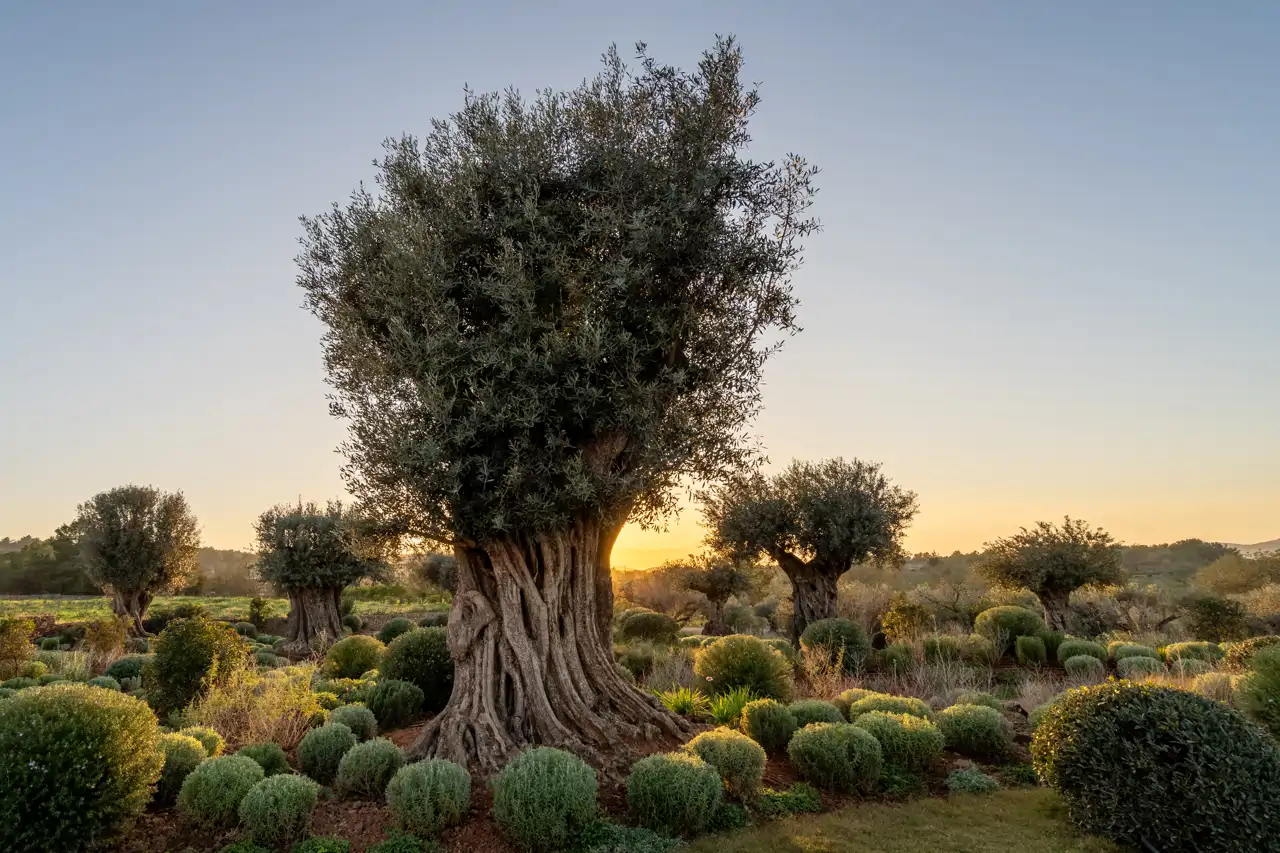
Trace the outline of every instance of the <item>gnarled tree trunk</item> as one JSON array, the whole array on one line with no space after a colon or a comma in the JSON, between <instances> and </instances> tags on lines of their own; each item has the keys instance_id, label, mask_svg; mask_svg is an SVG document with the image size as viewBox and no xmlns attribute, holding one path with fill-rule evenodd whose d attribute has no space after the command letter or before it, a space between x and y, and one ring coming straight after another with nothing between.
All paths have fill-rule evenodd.
<instances>
[{"instance_id":1,"label":"gnarled tree trunk","mask_svg":"<svg viewBox=\"0 0 1280 853\"><path fill-rule=\"evenodd\" d=\"M116 616L128 622L128 629L131 636L145 636L146 632L142 624L145 613L154 597L152 593L145 589L123 591L112 589L112 609Z\"/></svg>"},{"instance_id":2,"label":"gnarled tree trunk","mask_svg":"<svg viewBox=\"0 0 1280 853\"><path fill-rule=\"evenodd\" d=\"M453 693L445 709L427 725L411 752L414 759L433 757L451 760L485 775L494 774L521 749L532 744L558 747L574 752L609 775L620 777L631 757L624 742L628 739L691 735L693 727L629 684L616 666L608 636L608 623L599 612L607 600L597 582L601 565L608 565L601 547L612 542L617 530L603 530L597 522L582 520L565 532L496 540L477 547L457 548L458 584L448 623L449 646L455 665Z\"/></svg>"},{"instance_id":3,"label":"gnarled tree trunk","mask_svg":"<svg viewBox=\"0 0 1280 853\"><path fill-rule=\"evenodd\" d=\"M1043 608L1045 621L1049 630L1066 633L1071 590L1049 589L1036 591Z\"/></svg>"},{"instance_id":4,"label":"gnarled tree trunk","mask_svg":"<svg viewBox=\"0 0 1280 853\"><path fill-rule=\"evenodd\" d=\"M340 612L341 587L335 588L301 588L286 590L290 600L290 607L285 636L288 641L284 648L290 655L303 656L311 653L317 644L327 642L331 643L341 639L343 634Z\"/></svg>"},{"instance_id":5,"label":"gnarled tree trunk","mask_svg":"<svg viewBox=\"0 0 1280 853\"><path fill-rule=\"evenodd\" d=\"M706 636L724 636L729 634L730 630L725 620L725 607L728 599L719 600L708 597L708 609L707 620L701 633Z\"/></svg>"},{"instance_id":6,"label":"gnarled tree trunk","mask_svg":"<svg viewBox=\"0 0 1280 853\"><path fill-rule=\"evenodd\" d=\"M834 573L815 561L806 562L788 553L782 553L775 557L791 583L794 613L791 622L791 641L798 645L800 637L811 622L834 617L837 595L837 583L840 573Z\"/></svg>"}]
</instances>

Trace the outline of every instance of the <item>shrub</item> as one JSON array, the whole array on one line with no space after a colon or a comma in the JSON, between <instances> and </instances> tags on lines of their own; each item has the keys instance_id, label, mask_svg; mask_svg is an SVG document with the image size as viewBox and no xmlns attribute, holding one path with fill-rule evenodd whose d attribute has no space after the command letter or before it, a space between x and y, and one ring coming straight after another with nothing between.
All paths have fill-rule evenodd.
<instances>
[{"instance_id":1,"label":"shrub","mask_svg":"<svg viewBox=\"0 0 1280 853\"><path fill-rule=\"evenodd\" d=\"M1072 638L1064 640L1059 646L1057 654L1059 663L1065 665L1070 658L1080 656L1089 656L1104 664L1108 659L1107 648L1102 644L1086 640Z\"/></svg>"},{"instance_id":2,"label":"shrub","mask_svg":"<svg viewBox=\"0 0 1280 853\"><path fill-rule=\"evenodd\" d=\"M120 683L115 679L109 676L104 675L90 679L86 685L116 691L120 691L121 687Z\"/></svg>"},{"instance_id":3,"label":"shrub","mask_svg":"<svg viewBox=\"0 0 1280 853\"><path fill-rule=\"evenodd\" d=\"M321 709L317 695L310 689L312 670L306 666L296 666L261 674L247 670L226 686L215 688L182 713L185 723L211 727L236 744L275 742L291 750L312 727L312 719Z\"/></svg>"},{"instance_id":4,"label":"shrub","mask_svg":"<svg viewBox=\"0 0 1280 853\"><path fill-rule=\"evenodd\" d=\"M218 732L208 726L192 726L181 729L179 733L193 738L201 743L209 757L216 757L222 754L225 747L225 740Z\"/></svg>"},{"instance_id":5,"label":"shrub","mask_svg":"<svg viewBox=\"0 0 1280 853\"><path fill-rule=\"evenodd\" d=\"M388 644L398 637L411 631L416 627L412 621L403 617L397 617L388 621L378 633L377 639L384 644Z\"/></svg>"},{"instance_id":6,"label":"shrub","mask_svg":"<svg viewBox=\"0 0 1280 853\"><path fill-rule=\"evenodd\" d=\"M790 663L794 666L801 660L800 653L790 641L784 638L770 638L765 640L766 644L780 653Z\"/></svg>"},{"instance_id":7,"label":"shrub","mask_svg":"<svg viewBox=\"0 0 1280 853\"><path fill-rule=\"evenodd\" d=\"M258 630L257 626L250 622L237 622L232 624L232 628L240 635L247 638L258 639Z\"/></svg>"},{"instance_id":8,"label":"shrub","mask_svg":"<svg viewBox=\"0 0 1280 853\"><path fill-rule=\"evenodd\" d=\"M125 695L74 683L21 692L0 703L0 816L0 849L38 853L65 853L116 837L142 812L151 796L150 786L159 779L164 759L160 744L160 729L146 704Z\"/></svg>"},{"instance_id":9,"label":"shrub","mask_svg":"<svg viewBox=\"0 0 1280 853\"><path fill-rule=\"evenodd\" d=\"M810 699L795 701L789 705L789 709L795 719L798 728L802 728L810 723L818 722L837 723L847 722L844 716L834 704L820 700Z\"/></svg>"},{"instance_id":10,"label":"shrub","mask_svg":"<svg viewBox=\"0 0 1280 853\"><path fill-rule=\"evenodd\" d=\"M264 772L265 776L269 777L290 772L287 756L281 745L273 742L252 744L240 748L235 754L252 759L261 766Z\"/></svg>"},{"instance_id":11,"label":"shrub","mask_svg":"<svg viewBox=\"0 0 1280 853\"><path fill-rule=\"evenodd\" d=\"M745 687L758 697L786 700L792 692L792 667L780 653L758 638L750 635L732 635L721 637L699 649L695 656L694 673L708 681L708 686L717 694Z\"/></svg>"},{"instance_id":12,"label":"shrub","mask_svg":"<svg viewBox=\"0 0 1280 853\"><path fill-rule=\"evenodd\" d=\"M1119 658L1116 663L1117 672L1122 679L1139 679L1151 675L1163 675L1165 671L1164 664L1157 658L1142 656L1133 656L1124 658Z\"/></svg>"},{"instance_id":13,"label":"shrub","mask_svg":"<svg viewBox=\"0 0 1280 853\"><path fill-rule=\"evenodd\" d=\"M1060 795L1074 821L1086 830L1135 846L1141 838L1164 853L1218 853L1280 850L1280 840L1275 833L1275 816L1280 813L1280 748L1237 712L1189 692L1148 684L1110 682L1070 691L1056 703L1033 737L1031 750L1037 774Z\"/></svg>"},{"instance_id":14,"label":"shrub","mask_svg":"<svg viewBox=\"0 0 1280 853\"><path fill-rule=\"evenodd\" d=\"M427 836L434 836L444 829L461 822L469 807L471 779L465 768L451 762L439 759L414 762L399 769L388 784L386 790L387 804L399 827L411 833Z\"/></svg>"},{"instance_id":15,"label":"shrub","mask_svg":"<svg viewBox=\"0 0 1280 853\"><path fill-rule=\"evenodd\" d=\"M1171 663L1180 659L1190 659L1213 663L1219 660L1224 656L1224 652L1216 644L1207 642L1181 642L1168 645L1161 650L1165 660Z\"/></svg>"},{"instance_id":16,"label":"shrub","mask_svg":"<svg viewBox=\"0 0 1280 853\"><path fill-rule=\"evenodd\" d=\"M442 628L425 628L414 630L401 635L391 642L387 649L381 671L381 677L409 682L421 689L424 695L423 709L429 712L437 712L445 707L452 691L454 668L447 641L447 631Z\"/></svg>"},{"instance_id":17,"label":"shrub","mask_svg":"<svg viewBox=\"0 0 1280 853\"><path fill-rule=\"evenodd\" d=\"M895 643L885 648L876 655L878 665L883 671L896 674L902 674L910 671L915 665L914 651L910 645L899 643Z\"/></svg>"},{"instance_id":18,"label":"shrub","mask_svg":"<svg viewBox=\"0 0 1280 853\"><path fill-rule=\"evenodd\" d=\"M985 706L956 704L940 712L935 719L936 725L943 736L947 747L964 756L982 760L996 761L1006 758L1013 749L1012 727L999 711Z\"/></svg>"},{"instance_id":19,"label":"shrub","mask_svg":"<svg viewBox=\"0 0 1280 853\"><path fill-rule=\"evenodd\" d=\"M315 837L295 842L291 849L291 853L351 853L351 842L345 839L334 837Z\"/></svg>"},{"instance_id":20,"label":"shrub","mask_svg":"<svg viewBox=\"0 0 1280 853\"><path fill-rule=\"evenodd\" d=\"M859 688L853 688L844 691L832 702L847 720L850 708L853 703L869 696L883 696L888 694L879 693L875 691Z\"/></svg>"},{"instance_id":21,"label":"shrub","mask_svg":"<svg viewBox=\"0 0 1280 853\"><path fill-rule=\"evenodd\" d=\"M961 660L966 663L973 666L994 666L1000 656L993 641L979 634L973 634L960 640Z\"/></svg>"},{"instance_id":22,"label":"shrub","mask_svg":"<svg viewBox=\"0 0 1280 853\"><path fill-rule=\"evenodd\" d=\"M1095 656L1084 654L1068 657L1063 663L1066 673L1074 678L1085 679L1098 679L1104 676L1106 669L1105 664Z\"/></svg>"},{"instance_id":23,"label":"shrub","mask_svg":"<svg viewBox=\"0 0 1280 853\"><path fill-rule=\"evenodd\" d=\"M520 848L531 851L551 851L568 846L593 819L597 810L596 796L597 786L595 771L580 758L562 750L546 747L540 747L523 752L505 766L493 782L493 816L506 837Z\"/></svg>"},{"instance_id":24,"label":"shrub","mask_svg":"<svg viewBox=\"0 0 1280 853\"><path fill-rule=\"evenodd\" d=\"M256 784L264 779L263 769L254 761L243 756L233 755L207 759L188 774L182 785L177 799L179 812L185 821L206 830L228 828L236 822L238 808L242 799Z\"/></svg>"},{"instance_id":25,"label":"shrub","mask_svg":"<svg viewBox=\"0 0 1280 853\"><path fill-rule=\"evenodd\" d=\"M60 675L51 673L45 673L47 674L42 674L37 677L37 686L43 686L59 682L62 682L67 680ZM28 680L31 676L27 676Z\"/></svg>"},{"instance_id":26,"label":"shrub","mask_svg":"<svg viewBox=\"0 0 1280 853\"><path fill-rule=\"evenodd\" d=\"M154 658L144 667L143 678L148 691L148 699L160 717L184 708L210 689L227 685L249 665L246 642L227 625L199 616L193 618L172 620L154 642Z\"/></svg>"},{"instance_id":27,"label":"shrub","mask_svg":"<svg viewBox=\"0 0 1280 853\"><path fill-rule=\"evenodd\" d=\"M1226 648L1222 664L1225 668L1236 671L1247 670L1253 654L1261 649L1280 644L1280 636L1269 635L1256 637L1238 642L1229 644Z\"/></svg>"},{"instance_id":28,"label":"shrub","mask_svg":"<svg viewBox=\"0 0 1280 853\"><path fill-rule=\"evenodd\" d=\"M332 678L357 679L365 672L378 667L382 659L385 649L384 644L373 637L358 635L344 638L330 647L326 654L322 671L324 675Z\"/></svg>"},{"instance_id":29,"label":"shrub","mask_svg":"<svg viewBox=\"0 0 1280 853\"><path fill-rule=\"evenodd\" d=\"M1252 671L1241 679L1236 691L1237 702L1242 710L1257 722L1269 730L1276 738L1280 739L1280 647L1271 647L1255 652L1251 659Z\"/></svg>"},{"instance_id":30,"label":"shrub","mask_svg":"<svg viewBox=\"0 0 1280 853\"><path fill-rule=\"evenodd\" d=\"M997 697L985 692L977 691L962 691L955 694L953 700L948 704L953 705L979 705L1002 711L1005 704Z\"/></svg>"},{"instance_id":31,"label":"shrub","mask_svg":"<svg viewBox=\"0 0 1280 853\"><path fill-rule=\"evenodd\" d=\"M932 717L933 713L928 704L917 698L905 697L883 694L875 694L858 700L850 705L848 715L849 722L856 721L861 715L871 712L883 712L893 714L908 714L927 719Z\"/></svg>"},{"instance_id":32,"label":"shrub","mask_svg":"<svg viewBox=\"0 0 1280 853\"><path fill-rule=\"evenodd\" d=\"M288 658L277 655L269 649L259 649L254 652L254 658L257 665L260 669L271 669L286 666L289 664Z\"/></svg>"},{"instance_id":33,"label":"shrub","mask_svg":"<svg viewBox=\"0 0 1280 853\"><path fill-rule=\"evenodd\" d=\"M788 756L802 778L820 787L851 792L868 789L880 776L883 766L883 752L877 740L867 732L850 724L813 723L797 731L788 745Z\"/></svg>"},{"instance_id":34,"label":"shrub","mask_svg":"<svg viewBox=\"0 0 1280 853\"><path fill-rule=\"evenodd\" d=\"M691 718L700 718L710 715L710 704L706 696L698 690L687 688L674 688L669 690L659 692L655 694L667 709L674 713Z\"/></svg>"},{"instance_id":35,"label":"shrub","mask_svg":"<svg viewBox=\"0 0 1280 853\"><path fill-rule=\"evenodd\" d=\"M880 743L885 765L893 769L910 772L928 768L940 758L945 744L944 736L934 724L926 719L908 714L892 714L880 711L873 711L857 717L852 724L869 732Z\"/></svg>"},{"instance_id":36,"label":"shrub","mask_svg":"<svg viewBox=\"0 0 1280 853\"><path fill-rule=\"evenodd\" d=\"M736 726L740 724L742 712L746 705L758 698L748 688L740 687L716 697L709 702L708 709L712 722L719 726Z\"/></svg>"},{"instance_id":37,"label":"shrub","mask_svg":"<svg viewBox=\"0 0 1280 853\"><path fill-rule=\"evenodd\" d=\"M418 623L419 627L428 628L436 627L441 628L447 627L449 616L448 611L436 611L426 614Z\"/></svg>"},{"instance_id":38,"label":"shrub","mask_svg":"<svg viewBox=\"0 0 1280 853\"><path fill-rule=\"evenodd\" d=\"M650 611L628 614L620 623L618 633L619 639L624 641L633 640L642 640L656 643L669 644L675 643L679 632L679 624L672 618L664 614Z\"/></svg>"},{"instance_id":39,"label":"shrub","mask_svg":"<svg viewBox=\"0 0 1280 853\"><path fill-rule=\"evenodd\" d=\"M923 641L924 660L928 664L946 663L961 660L961 645L959 639L953 636L945 635L926 636Z\"/></svg>"},{"instance_id":40,"label":"shrub","mask_svg":"<svg viewBox=\"0 0 1280 853\"><path fill-rule=\"evenodd\" d=\"M1018 763L1003 766L998 772L998 777L1002 784L1013 787L1026 786L1039 786L1039 779L1032 765L1024 763Z\"/></svg>"},{"instance_id":41,"label":"shrub","mask_svg":"<svg viewBox=\"0 0 1280 853\"><path fill-rule=\"evenodd\" d=\"M643 678L652 671L658 652L656 647L648 641L634 641L615 647L614 651L617 662L635 679Z\"/></svg>"},{"instance_id":42,"label":"shrub","mask_svg":"<svg viewBox=\"0 0 1280 853\"><path fill-rule=\"evenodd\" d=\"M1240 677L1220 672L1211 672L1195 676L1189 686L1191 691L1207 698L1227 704L1231 704Z\"/></svg>"},{"instance_id":43,"label":"shrub","mask_svg":"<svg viewBox=\"0 0 1280 853\"><path fill-rule=\"evenodd\" d=\"M354 634L359 632L363 626L363 621L359 615L352 613L341 618L341 623L343 627L349 630Z\"/></svg>"},{"instance_id":44,"label":"shrub","mask_svg":"<svg viewBox=\"0 0 1280 853\"><path fill-rule=\"evenodd\" d=\"M0 699L5 699L17 695L18 691L10 688L4 687L0 687Z\"/></svg>"},{"instance_id":45,"label":"shrub","mask_svg":"<svg viewBox=\"0 0 1280 853\"><path fill-rule=\"evenodd\" d=\"M793 785L786 791L776 791L767 789L761 792L753 805L753 810L765 818L776 818L805 813L818 813L822 811L821 797L816 789L807 783L801 782Z\"/></svg>"},{"instance_id":46,"label":"shrub","mask_svg":"<svg viewBox=\"0 0 1280 853\"><path fill-rule=\"evenodd\" d=\"M371 688L361 692L365 704L374 715L380 730L394 729L409 724L421 714L424 698L423 691L414 684L394 679L387 679L378 682Z\"/></svg>"},{"instance_id":47,"label":"shrub","mask_svg":"<svg viewBox=\"0 0 1280 853\"><path fill-rule=\"evenodd\" d=\"M855 673L864 667L871 650L871 645L863 628L857 623L847 619L825 619L811 622L800 637L801 647L808 653L824 653L833 664L837 659L841 659L845 673Z\"/></svg>"},{"instance_id":48,"label":"shrub","mask_svg":"<svg viewBox=\"0 0 1280 853\"><path fill-rule=\"evenodd\" d=\"M252 787L240 802L238 812L242 825L252 840L269 847L274 847L305 835L310 825L312 813L316 805L319 789L316 783L304 777L290 774L265 778Z\"/></svg>"},{"instance_id":49,"label":"shrub","mask_svg":"<svg viewBox=\"0 0 1280 853\"><path fill-rule=\"evenodd\" d=\"M678 840L659 835L643 827L629 827L597 820L583 835L575 845L575 849L588 853L671 853L682 845Z\"/></svg>"},{"instance_id":50,"label":"shrub","mask_svg":"<svg viewBox=\"0 0 1280 853\"><path fill-rule=\"evenodd\" d=\"M41 639L39 645L40 650L45 651L57 651L60 646L60 638L56 637L47 637Z\"/></svg>"},{"instance_id":51,"label":"shrub","mask_svg":"<svg viewBox=\"0 0 1280 853\"><path fill-rule=\"evenodd\" d=\"M346 725L356 736L359 741L367 741L377 736L377 722L373 712L360 702L339 706L331 710L327 718L327 723L340 723Z\"/></svg>"},{"instance_id":52,"label":"shrub","mask_svg":"<svg viewBox=\"0 0 1280 853\"><path fill-rule=\"evenodd\" d=\"M947 788L952 793L979 794L990 794L1000 789L1000 783L994 778L984 773L975 767L958 769L949 774L946 781Z\"/></svg>"},{"instance_id":53,"label":"shrub","mask_svg":"<svg viewBox=\"0 0 1280 853\"><path fill-rule=\"evenodd\" d=\"M15 677L0 683L0 687L15 691L19 691L30 687L34 687L40 685L36 679L24 677Z\"/></svg>"},{"instance_id":54,"label":"shrub","mask_svg":"<svg viewBox=\"0 0 1280 853\"><path fill-rule=\"evenodd\" d=\"M694 755L686 753L670 753L647 756L633 764L627 780L627 800L631 812L643 826L660 833L677 837L695 835L704 830L722 802L723 786L720 777L711 765Z\"/></svg>"},{"instance_id":55,"label":"shrub","mask_svg":"<svg viewBox=\"0 0 1280 853\"><path fill-rule=\"evenodd\" d=\"M209 757L204 745L197 739L181 733L171 733L162 736L160 743L164 758L162 771L157 784L156 797L161 803L168 804L175 802L184 780L195 768Z\"/></svg>"},{"instance_id":56,"label":"shrub","mask_svg":"<svg viewBox=\"0 0 1280 853\"><path fill-rule=\"evenodd\" d=\"M376 738L350 748L341 758L336 777L336 788L345 795L370 799L381 799L390 780L405 763L403 752L392 741L382 738Z\"/></svg>"},{"instance_id":57,"label":"shrub","mask_svg":"<svg viewBox=\"0 0 1280 853\"><path fill-rule=\"evenodd\" d=\"M1113 647L1109 645L1108 650L1112 659L1117 662L1128 658L1143 657L1160 660L1160 654L1156 649L1146 646L1135 644L1121 643Z\"/></svg>"},{"instance_id":58,"label":"shrub","mask_svg":"<svg viewBox=\"0 0 1280 853\"><path fill-rule=\"evenodd\" d=\"M778 753L783 751L799 725L795 717L787 707L772 699L761 699L747 703L741 712L740 725L742 731L769 753Z\"/></svg>"},{"instance_id":59,"label":"shrub","mask_svg":"<svg viewBox=\"0 0 1280 853\"><path fill-rule=\"evenodd\" d=\"M304 736L298 746L296 755L299 766L303 773L321 784L329 784L336 775L343 756L357 743L356 737L348 727L339 723L327 724L312 730Z\"/></svg>"},{"instance_id":60,"label":"shrub","mask_svg":"<svg viewBox=\"0 0 1280 853\"><path fill-rule=\"evenodd\" d=\"M366 853L439 853L439 845L433 841L426 841L419 839L412 835L397 835L366 848Z\"/></svg>"},{"instance_id":61,"label":"shrub","mask_svg":"<svg viewBox=\"0 0 1280 853\"><path fill-rule=\"evenodd\" d=\"M247 840L243 840L226 846L220 849L219 853L273 853L271 851Z\"/></svg>"},{"instance_id":62,"label":"shrub","mask_svg":"<svg viewBox=\"0 0 1280 853\"><path fill-rule=\"evenodd\" d=\"M766 752L759 744L740 732L722 727L698 735L685 745L685 749L711 765L719 775L728 794L741 800L751 799L760 787L766 761Z\"/></svg>"},{"instance_id":63,"label":"shrub","mask_svg":"<svg viewBox=\"0 0 1280 853\"><path fill-rule=\"evenodd\" d=\"M1043 619L1039 614L1025 608L1012 605L1004 605L987 609L977 615L974 625L975 633L988 639L995 645L998 653L1002 657L1013 652L1017 636L1037 636L1046 629Z\"/></svg>"},{"instance_id":64,"label":"shrub","mask_svg":"<svg viewBox=\"0 0 1280 853\"><path fill-rule=\"evenodd\" d=\"M126 678L138 678L142 676L144 666L154 658L150 655L144 654L133 654L122 656L106 667L104 674L121 681Z\"/></svg>"},{"instance_id":65,"label":"shrub","mask_svg":"<svg viewBox=\"0 0 1280 853\"><path fill-rule=\"evenodd\" d=\"M1037 636L1021 636L1016 638L1015 647L1016 657L1019 664L1025 666L1041 666L1047 663L1047 651L1043 639Z\"/></svg>"},{"instance_id":66,"label":"shrub","mask_svg":"<svg viewBox=\"0 0 1280 853\"><path fill-rule=\"evenodd\" d=\"M1036 634L1045 645L1047 661L1054 661L1058 660L1057 653L1059 647L1066 638L1062 632L1045 630Z\"/></svg>"},{"instance_id":67,"label":"shrub","mask_svg":"<svg viewBox=\"0 0 1280 853\"><path fill-rule=\"evenodd\" d=\"M678 641L679 646L693 650L698 648L714 639L714 637L701 635L687 635L679 637Z\"/></svg>"}]
</instances>

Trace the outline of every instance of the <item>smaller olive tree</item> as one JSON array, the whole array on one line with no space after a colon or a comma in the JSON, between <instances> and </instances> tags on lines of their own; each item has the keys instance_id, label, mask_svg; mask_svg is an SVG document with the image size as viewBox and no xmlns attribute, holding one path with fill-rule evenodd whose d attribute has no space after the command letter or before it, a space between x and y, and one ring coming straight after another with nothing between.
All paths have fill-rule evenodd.
<instances>
[{"instance_id":1,"label":"smaller olive tree","mask_svg":"<svg viewBox=\"0 0 1280 853\"><path fill-rule=\"evenodd\" d=\"M722 636L732 633L725 619L725 606L732 596L745 594L752 588L752 576L747 568L722 555L713 554L709 555L692 555L685 561L678 564L680 583L685 588L706 598L705 613L707 619L702 634L710 636Z\"/></svg>"},{"instance_id":2,"label":"smaller olive tree","mask_svg":"<svg viewBox=\"0 0 1280 853\"><path fill-rule=\"evenodd\" d=\"M377 529L359 514L337 502L330 502L323 510L316 503L279 505L261 514L256 524L258 560L256 570L259 577L284 591L290 599L290 611L286 631L287 649L304 654L317 640L341 638L343 632L340 612L342 592L346 587L366 578L380 577L387 569L387 559L395 541L394 537Z\"/></svg>"},{"instance_id":3,"label":"smaller olive tree","mask_svg":"<svg viewBox=\"0 0 1280 853\"><path fill-rule=\"evenodd\" d=\"M1068 604L1071 593L1082 587L1121 583L1124 577L1117 543L1106 531L1091 528L1083 521L1067 517L1061 525L1040 521L1031 529L1023 528L1015 535L985 544L985 551L975 565L975 569L992 583L1013 587L1024 587L1036 595L1043 607L1046 624L1050 630L1065 631L1067 627Z\"/></svg>"},{"instance_id":4,"label":"smaller olive tree","mask_svg":"<svg viewBox=\"0 0 1280 853\"><path fill-rule=\"evenodd\" d=\"M179 587L196 571L200 541L198 523L181 492L166 493L149 486L126 485L102 492L80 506L73 527L76 534L80 561L91 581L100 586L111 595L113 612L128 623L130 633L140 636L146 633L141 622L155 594Z\"/></svg>"}]
</instances>

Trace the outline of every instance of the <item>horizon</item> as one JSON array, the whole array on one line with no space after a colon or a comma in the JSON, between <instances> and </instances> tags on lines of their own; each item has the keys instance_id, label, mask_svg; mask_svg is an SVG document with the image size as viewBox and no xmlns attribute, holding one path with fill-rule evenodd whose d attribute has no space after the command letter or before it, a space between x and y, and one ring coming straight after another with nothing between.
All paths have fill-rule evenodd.
<instances>
[{"instance_id":1,"label":"horizon","mask_svg":"<svg viewBox=\"0 0 1280 853\"><path fill-rule=\"evenodd\" d=\"M657 60L689 68L719 31L739 37L749 79L763 83L751 154L765 160L795 150L822 169L815 213L823 223L795 280L802 331L765 367L764 410L753 425L776 470L793 458L857 457L882 462L889 478L919 495L921 512L904 539L908 551L968 552L1037 521L1080 517L1126 543L1159 544L1190 538L1246 545L1280 537L1280 454L1276 450L1280 256L1280 173L1272 156L1280 136L1280 60L1268 35L1280 31L1280 8L1237 9L1229 15L1150 2L1025 9L988 1L948 8L814 3L787 10L721 2L617 7L561 2L558 15L494 0L444 12L405 2L376 3L383 16L331 2L183 10L152 2L117 10L86 3L0 11L0 71L16 84L0 94L11 127L0 143L0 302L8 322L0 340L1 536L49 535L94 493L132 481L186 493L210 548L248 550L256 514L281 500L342 498L342 425L328 415L317 322L303 310L294 267L300 215L315 215L369 179L384 137L428 132L430 120L460 108L464 84L477 90L567 88L596 73L603 50L644 40ZM627 526L614 549L614 567L645 568L701 549L697 507L690 504L665 534Z\"/></svg>"}]
</instances>

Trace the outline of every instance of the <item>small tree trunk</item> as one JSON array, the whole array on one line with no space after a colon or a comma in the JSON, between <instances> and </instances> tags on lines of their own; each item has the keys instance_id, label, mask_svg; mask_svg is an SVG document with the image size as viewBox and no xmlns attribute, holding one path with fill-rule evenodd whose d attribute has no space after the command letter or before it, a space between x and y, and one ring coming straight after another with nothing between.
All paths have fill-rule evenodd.
<instances>
[{"instance_id":1,"label":"small tree trunk","mask_svg":"<svg viewBox=\"0 0 1280 853\"><path fill-rule=\"evenodd\" d=\"M472 548L457 548L458 588L449 617L448 640L455 666L453 691L445 709L427 725L411 752L413 760L431 757L448 759L487 776L497 772L515 754L529 745L555 746L574 752L612 777L621 778L632 756L625 742L638 738L653 739L663 735L684 738L693 733L692 726L625 681L600 626L604 598L596 582L599 566L608 556L598 553L601 543L613 541L594 521L581 520L569 531L497 540Z\"/></svg>"},{"instance_id":2,"label":"small tree trunk","mask_svg":"<svg viewBox=\"0 0 1280 853\"><path fill-rule=\"evenodd\" d=\"M703 635L712 636L724 636L729 634L730 630L725 620L725 607L727 599L719 600L708 598L709 606L708 619L702 630Z\"/></svg>"},{"instance_id":3,"label":"small tree trunk","mask_svg":"<svg viewBox=\"0 0 1280 853\"><path fill-rule=\"evenodd\" d=\"M778 562L791 583L794 614L791 621L791 641L798 646L800 637L811 622L834 617L837 597L837 584L839 573L833 573L814 561L807 563L787 553L779 555Z\"/></svg>"},{"instance_id":4,"label":"small tree trunk","mask_svg":"<svg viewBox=\"0 0 1280 853\"><path fill-rule=\"evenodd\" d=\"M290 608L285 635L288 642L284 648L287 653L297 656L304 656L312 652L318 645L339 640L343 635L340 611L341 588L300 588L288 590Z\"/></svg>"},{"instance_id":5,"label":"small tree trunk","mask_svg":"<svg viewBox=\"0 0 1280 853\"><path fill-rule=\"evenodd\" d=\"M139 637L147 635L142 623L146 611L154 597L150 591L142 589L125 591L117 590L112 590L112 609L116 616L126 621L130 635Z\"/></svg>"},{"instance_id":6,"label":"small tree trunk","mask_svg":"<svg viewBox=\"0 0 1280 853\"><path fill-rule=\"evenodd\" d=\"M1071 590L1041 590L1036 593L1042 605L1046 624L1049 630L1066 633L1067 629L1067 622L1069 611L1069 601Z\"/></svg>"}]
</instances>

